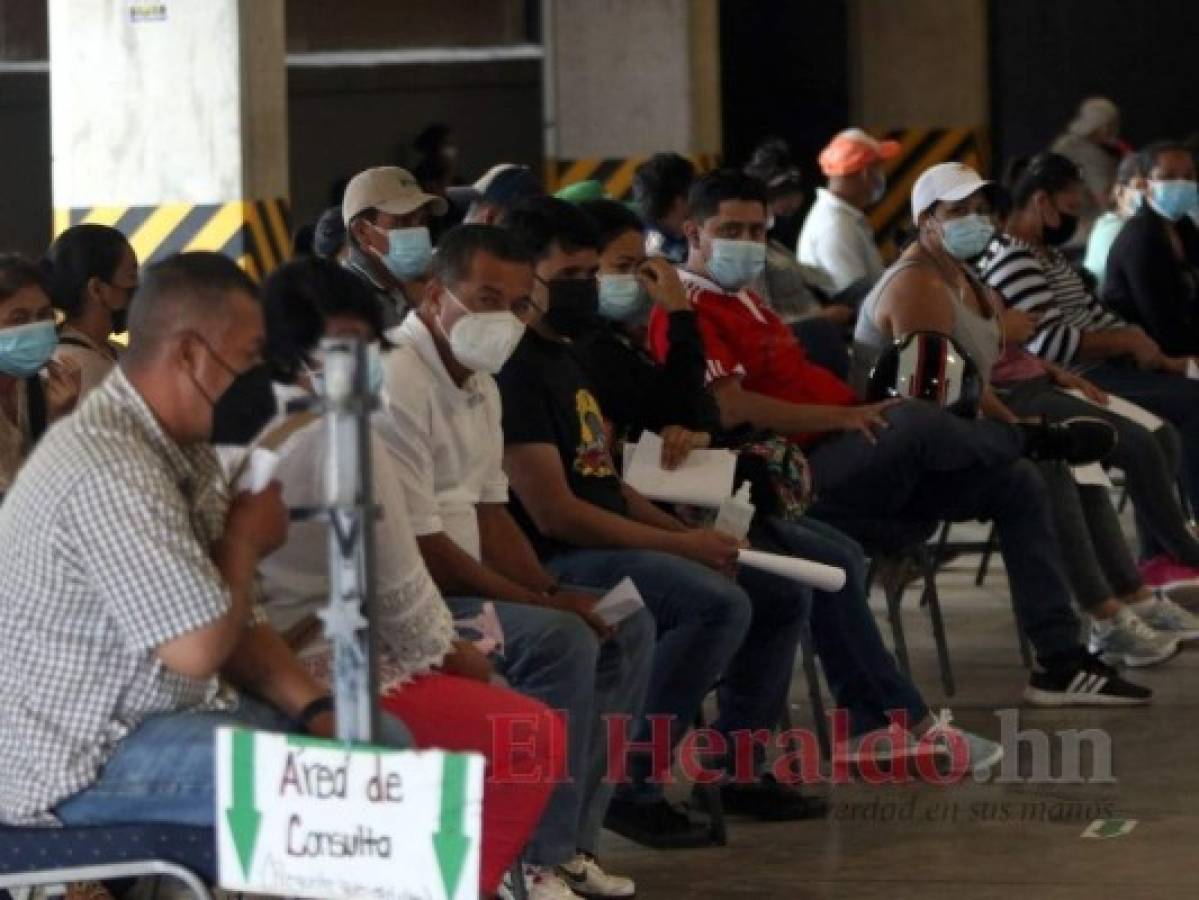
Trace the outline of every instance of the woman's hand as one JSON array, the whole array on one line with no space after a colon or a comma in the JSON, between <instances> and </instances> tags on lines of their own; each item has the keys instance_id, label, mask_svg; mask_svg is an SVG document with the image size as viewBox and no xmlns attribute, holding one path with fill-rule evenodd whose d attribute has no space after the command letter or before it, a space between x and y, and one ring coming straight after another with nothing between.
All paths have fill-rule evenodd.
<instances>
[{"instance_id":1,"label":"woman's hand","mask_svg":"<svg viewBox=\"0 0 1199 900\"><path fill-rule=\"evenodd\" d=\"M1100 406L1107 406L1109 398L1108 394L1088 380L1062 369L1055 369L1052 373L1055 385L1067 390L1076 390L1082 393L1086 399Z\"/></svg>"},{"instance_id":2,"label":"woman's hand","mask_svg":"<svg viewBox=\"0 0 1199 900\"><path fill-rule=\"evenodd\" d=\"M52 360L46 364L45 392L48 415L51 420L57 419L71 412L77 403L81 389L81 370L77 364L70 360Z\"/></svg>"},{"instance_id":3,"label":"woman's hand","mask_svg":"<svg viewBox=\"0 0 1199 900\"><path fill-rule=\"evenodd\" d=\"M693 432L679 426L672 425L663 429L661 436L663 443L661 458L661 464L664 469L673 470L682 465L692 450L710 447L711 439L711 434Z\"/></svg>"},{"instance_id":4,"label":"woman's hand","mask_svg":"<svg viewBox=\"0 0 1199 900\"><path fill-rule=\"evenodd\" d=\"M1013 307L1004 311L1002 315L1002 326L1005 339L1010 343L1023 345L1035 334L1041 317L1032 315L1022 310Z\"/></svg>"},{"instance_id":5,"label":"woman's hand","mask_svg":"<svg viewBox=\"0 0 1199 900\"><path fill-rule=\"evenodd\" d=\"M491 661L471 643L467 641L455 640L454 648L442 661L441 668L444 673L472 679L486 683L490 681L492 670Z\"/></svg>"},{"instance_id":6,"label":"woman's hand","mask_svg":"<svg viewBox=\"0 0 1199 900\"><path fill-rule=\"evenodd\" d=\"M675 268L666 259L659 257L649 257L637 269L637 276L646 289L653 302L667 312L686 310L691 308L687 295Z\"/></svg>"}]
</instances>

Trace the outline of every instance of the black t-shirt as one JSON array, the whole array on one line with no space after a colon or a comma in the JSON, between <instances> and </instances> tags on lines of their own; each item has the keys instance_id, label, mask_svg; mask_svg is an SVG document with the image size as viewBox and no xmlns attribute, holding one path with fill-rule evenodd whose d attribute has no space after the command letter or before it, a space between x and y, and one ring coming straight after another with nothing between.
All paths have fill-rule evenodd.
<instances>
[{"instance_id":1,"label":"black t-shirt","mask_svg":"<svg viewBox=\"0 0 1199 900\"><path fill-rule=\"evenodd\" d=\"M546 339L530 329L496 379L504 406L502 420L505 445L549 443L558 450L570 488L578 498L621 516L627 514L627 506L606 438L602 411L571 345ZM528 535L543 559L570 548L540 533L513 492L511 503L513 515Z\"/></svg>"}]
</instances>

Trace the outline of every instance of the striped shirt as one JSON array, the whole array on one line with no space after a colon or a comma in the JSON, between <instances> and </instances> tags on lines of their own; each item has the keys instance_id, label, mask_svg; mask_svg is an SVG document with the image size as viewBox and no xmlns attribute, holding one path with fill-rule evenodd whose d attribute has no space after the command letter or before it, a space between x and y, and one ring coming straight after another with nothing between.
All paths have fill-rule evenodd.
<instances>
[{"instance_id":1,"label":"striped shirt","mask_svg":"<svg viewBox=\"0 0 1199 900\"><path fill-rule=\"evenodd\" d=\"M1104 307L1090 291L1062 254L1054 248L1039 249L1008 235L999 235L994 239L977 263L982 278L1001 295L1006 305L1040 317L1037 330L1025 345L1030 352L1050 362L1074 369L1084 368L1077 357L1083 334L1127 326L1122 319Z\"/></svg>"},{"instance_id":2,"label":"striped shirt","mask_svg":"<svg viewBox=\"0 0 1199 900\"><path fill-rule=\"evenodd\" d=\"M208 445L179 446L167 435L143 399L119 369L89 395L76 412L47 431L0 506L0 571L4 571L4 590L0 598L0 822L55 824L50 811L60 802L89 787L121 741L151 714L229 707L236 698L215 679L194 680L168 670L155 654L161 645L215 621L229 611L232 598L208 551L223 532L228 499L214 450Z\"/></svg>"}]
</instances>

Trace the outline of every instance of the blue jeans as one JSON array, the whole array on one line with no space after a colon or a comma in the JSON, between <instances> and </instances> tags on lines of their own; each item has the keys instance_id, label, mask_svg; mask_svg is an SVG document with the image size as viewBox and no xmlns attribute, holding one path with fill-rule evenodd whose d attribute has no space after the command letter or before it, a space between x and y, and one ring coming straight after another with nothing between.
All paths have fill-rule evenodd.
<instances>
[{"instance_id":1,"label":"blue jeans","mask_svg":"<svg viewBox=\"0 0 1199 900\"><path fill-rule=\"evenodd\" d=\"M528 863L549 866L569 861L578 850L597 853L600 828L615 787L603 777L607 770L607 737L603 717L611 714L632 716L640 712L653 656L654 630L649 614L640 613L623 620L613 638L601 645L593 631L576 614L523 604L498 602L494 603L504 634L504 651L496 667L513 689L567 714L567 780L556 787L525 851ZM476 614L480 602L473 598L446 598L455 618Z\"/></svg>"},{"instance_id":2,"label":"blue jeans","mask_svg":"<svg viewBox=\"0 0 1199 900\"><path fill-rule=\"evenodd\" d=\"M742 588L724 576L697 563L673 555L650 551L579 549L555 556L546 563L565 582L606 592L628 576L634 581L656 623L657 637L644 714L669 717L672 749L692 724L704 698L724 674L719 694L722 715L715 726L726 731L772 725L780 708L775 705L767 716L762 710L778 701L780 680L784 697L803 612L795 592L778 591L760 596L763 623L751 634L751 614L757 618L760 606ZM648 754L634 754L628 768L634 786L621 792L649 802L661 796L661 785L648 782L653 762ZM637 724L633 739L646 742L652 733L644 718Z\"/></svg>"},{"instance_id":3,"label":"blue jeans","mask_svg":"<svg viewBox=\"0 0 1199 900\"><path fill-rule=\"evenodd\" d=\"M1040 664L1048 669L1071 667L1081 660L1080 624L1071 606L1072 597L1062 561L1062 550L1053 521L1046 486L1035 464L1023 458L1023 435L1019 429L998 422L963 420L929 403L909 400L887 412L888 428L871 444L859 433L844 434L819 443L808 452L818 499L810 514L855 535L855 522L888 520L937 521L991 520L996 524L1015 607Z\"/></svg>"},{"instance_id":4,"label":"blue jeans","mask_svg":"<svg viewBox=\"0 0 1199 900\"><path fill-rule=\"evenodd\" d=\"M66 826L160 823L210 827L214 825L215 801L215 732L219 727L236 726L280 733L295 730L291 721L280 712L262 702L241 694L237 708L225 711L168 713L149 717L119 744L93 785L59 804L52 812ZM412 747L412 740L400 721L385 715L381 717L382 743L399 748Z\"/></svg>"},{"instance_id":5,"label":"blue jeans","mask_svg":"<svg viewBox=\"0 0 1199 900\"><path fill-rule=\"evenodd\" d=\"M928 707L909 678L902 673L885 646L867 602L866 580L867 568L863 549L851 538L831 526L806 516L798 522L772 518L751 533L754 545L840 568L846 572L845 586L837 592L813 591L810 623L814 647L837 705L848 712L851 736L888 725L888 712L903 711L913 726L928 716Z\"/></svg>"}]
</instances>

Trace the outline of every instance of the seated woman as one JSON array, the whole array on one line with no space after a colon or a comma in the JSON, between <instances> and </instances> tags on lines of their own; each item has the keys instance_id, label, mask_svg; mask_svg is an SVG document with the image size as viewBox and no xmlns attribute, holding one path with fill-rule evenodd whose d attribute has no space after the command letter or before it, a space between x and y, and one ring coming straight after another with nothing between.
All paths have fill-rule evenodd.
<instances>
[{"instance_id":1,"label":"seated woman","mask_svg":"<svg viewBox=\"0 0 1199 900\"><path fill-rule=\"evenodd\" d=\"M383 511L375 532L377 575L376 612L381 642L380 677L383 709L405 722L418 746L482 753L487 758L480 888L485 897L495 892L504 873L520 851L539 818L555 779L561 775L565 742L560 718L540 703L490 683L491 662L471 644L455 640L451 615L422 561L408 519L403 488L386 447L374 440L371 447L375 501ZM376 345L382 328L379 308L365 284L332 261L313 258L287 264L269 276L263 288L268 343L263 353L275 378L281 410L292 399L316 394L322 385L319 341L324 337L354 338L371 343L372 380L381 378ZM324 639L304 640L304 631L314 637L313 614L324 605L328 590L327 524L310 520L291 527L286 544L261 564L266 612L272 623L298 644L301 657L327 678L330 650ZM324 424L315 419L286 434L276 448L280 458L276 474L289 508L321 504L327 454ZM502 743L492 725L507 720L533 730L528 743L513 743L507 758L496 758ZM294 429L297 421L285 419L266 429L262 440L274 444L281 424ZM517 777L535 771L540 777Z\"/></svg>"},{"instance_id":2,"label":"seated woman","mask_svg":"<svg viewBox=\"0 0 1199 900\"><path fill-rule=\"evenodd\" d=\"M1177 431L1159 428L1151 433L1161 448L1156 452L1144 444L1142 432L1130 433L1120 418L1109 420L1121 434L1117 450L1126 462L1110 461L1126 471L1141 523L1142 577L1156 587L1196 578L1193 540L1184 542L1171 492L1164 489L1161 478L1154 475L1151 488L1141 472L1131 472L1125 464L1138 465L1159 453L1164 457L1167 480L1179 471L1192 509L1199 509L1199 382L1186 377L1189 359L1169 355L1141 327L1132 325L1100 303L1057 249L1073 230L1084 187L1078 167L1063 156L1050 153L1037 156L1015 170L1010 188L1012 207L1004 223L1004 232L995 236L975 264L985 282L997 291L1006 307L1005 324L1012 328L1007 337L1043 360L1074 375L1085 375L1088 384L1142 407L1170 423ZM1102 410L1092 409L1090 414L1103 416Z\"/></svg>"},{"instance_id":3,"label":"seated woman","mask_svg":"<svg viewBox=\"0 0 1199 900\"><path fill-rule=\"evenodd\" d=\"M57 362L51 359L57 344L53 312L42 271L25 258L14 254L2 254L0 258L0 498L11 485L19 468L49 424L74 408L79 392L79 369L71 361Z\"/></svg>"},{"instance_id":4,"label":"seated woman","mask_svg":"<svg viewBox=\"0 0 1199 900\"><path fill-rule=\"evenodd\" d=\"M1137 214L1144 204L1147 182L1141 153L1130 153L1119 164L1111 198L1112 208L1100 215L1093 226L1088 239L1083 266L1096 280L1102 291L1111 248L1127 221Z\"/></svg>"},{"instance_id":5,"label":"seated woman","mask_svg":"<svg viewBox=\"0 0 1199 900\"><path fill-rule=\"evenodd\" d=\"M49 272L49 289L52 303L64 316L55 360L69 360L78 366L81 374L81 398L101 382L115 365L121 348L109 340L110 335L124 332L127 311L138 283L138 261L131 246L120 231L104 225L86 223L71 227L62 233L49 248L43 265Z\"/></svg>"},{"instance_id":6,"label":"seated woman","mask_svg":"<svg viewBox=\"0 0 1199 900\"><path fill-rule=\"evenodd\" d=\"M1138 157L1147 180L1145 200L1138 212L1129 220L1112 245L1103 286L1103 301L1126 320L1141 327L1166 353L1181 357L1199 354L1199 229L1189 214L1199 206L1196 185L1196 169L1193 155L1183 145L1164 141L1147 147Z\"/></svg>"},{"instance_id":7,"label":"seated woman","mask_svg":"<svg viewBox=\"0 0 1199 900\"><path fill-rule=\"evenodd\" d=\"M673 268L645 257L640 221L619 203L597 200L581 207L596 223L600 236L600 321L594 322L587 335L577 342L580 359L591 378L600 404L617 438L634 438L644 429L661 430L664 440L664 466L679 466L693 448L707 446L720 430L718 409L704 385L706 365L702 339L684 288ZM886 728L889 714L901 714L915 739L929 732L932 740L947 720L933 716L918 691L885 648L867 603L866 566L862 549L853 540L832 527L780 505L775 514L757 515L750 536L755 546L828 564L847 571L845 586L837 592L812 592L810 623L815 647L835 699L850 714L850 744L834 749L835 755L856 761L863 735ZM670 349L664 365L658 366L635 342L629 324L643 319L655 302L669 313ZM970 769L985 770L999 762L1003 751L998 744L954 728L968 747ZM775 469L802 464L792 455L769 463ZM755 501L764 506L759 498L772 492L755 490ZM892 748L887 752L902 753L906 748ZM613 286L623 285L619 297Z\"/></svg>"},{"instance_id":8,"label":"seated woman","mask_svg":"<svg viewBox=\"0 0 1199 900\"><path fill-rule=\"evenodd\" d=\"M1080 389L1100 401L1102 393L1079 377L1047 364L1017 348L1001 361L1003 346L1002 305L965 262L986 247L993 231L990 218L994 185L959 163L932 166L917 180L912 193L912 211L919 235L878 283L864 304L856 333L855 363L859 379L894 340L919 331L948 334L974 361L984 379L1002 389L984 391L982 410L987 417L1015 423L1021 415L1045 416L1057 420L1098 415L1118 430L1120 439L1105 461L1142 474L1138 489L1145 489L1144 469L1155 466L1156 487L1171 501L1170 483L1157 442L1141 427L1096 405L1060 392L1057 387ZM1199 621L1168 599L1154 594L1141 580L1104 486L1077 484L1070 470L1058 462L1041 462L1040 467L1050 492L1058 531L1068 552L1063 555L1075 598L1093 620L1089 649L1103 654L1106 661L1141 667L1161 662L1175 655L1179 640L1199 638ZM1191 551L1199 549L1193 537L1187 543L1185 524L1176 508L1178 537ZM1132 458L1138 450L1150 460Z\"/></svg>"}]
</instances>

